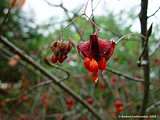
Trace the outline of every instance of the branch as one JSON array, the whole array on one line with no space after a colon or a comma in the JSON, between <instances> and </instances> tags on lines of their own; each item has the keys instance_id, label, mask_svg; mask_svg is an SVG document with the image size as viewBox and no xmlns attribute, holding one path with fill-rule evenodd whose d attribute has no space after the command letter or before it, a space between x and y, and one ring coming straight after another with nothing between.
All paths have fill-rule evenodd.
<instances>
[{"instance_id":1,"label":"branch","mask_svg":"<svg viewBox=\"0 0 160 120\"><path fill-rule=\"evenodd\" d=\"M160 106L160 101L157 101L157 102L149 106L146 110L148 112L152 109L156 108L156 107Z\"/></svg>"},{"instance_id":2,"label":"branch","mask_svg":"<svg viewBox=\"0 0 160 120\"><path fill-rule=\"evenodd\" d=\"M160 40L159 38L158 43L156 43L156 44L153 51L149 53L151 54L149 54L150 56L154 55L154 54L160 47Z\"/></svg>"},{"instance_id":3,"label":"branch","mask_svg":"<svg viewBox=\"0 0 160 120\"><path fill-rule=\"evenodd\" d=\"M147 17L148 18L149 18L155 15L160 9L160 6L154 13Z\"/></svg>"},{"instance_id":4,"label":"branch","mask_svg":"<svg viewBox=\"0 0 160 120\"><path fill-rule=\"evenodd\" d=\"M144 82L144 80L142 79L135 78L130 76L126 74L124 74L118 71L114 70L110 68L106 68L106 70L119 76L121 76L125 78L127 80L131 80L137 82Z\"/></svg>"},{"instance_id":5,"label":"branch","mask_svg":"<svg viewBox=\"0 0 160 120\"><path fill-rule=\"evenodd\" d=\"M23 60L24 60L28 63L30 64L40 72L48 78L52 80L52 82L68 93L70 95L76 100L80 103L86 108L93 114L93 116L99 120L103 120L93 108L89 105L79 96L70 88L63 83L59 82L60 80L60 79L48 72L47 69L46 69L38 63L36 62L29 56L23 51L15 46L15 45L8 41L5 37L1 36L0 37L0 41L11 50L21 56Z\"/></svg>"},{"instance_id":6,"label":"branch","mask_svg":"<svg viewBox=\"0 0 160 120\"><path fill-rule=\"evenodd\" d=\"M91 17L93 18L91 18L94 24L92 24L93 33L96 32L95 19L94 14L93 1L95 0L91 0L91 8L92 12Z\"/></svg>"},{"instance_id":7,"label":"branch","mask_svg":"<svg viewBox=\"0 0 160 120\"><path fill-rule=\"evenodd\" d=\"M146 36L146 39L142 37L141 36L142 44L142 49L144 49L144 51L142 57L142 61L146 62L145 63L143 66L144 82L144 94L142 102L142 105L140 110L140 114L141 116L145 115L148 102L149 98L149 94L150 78L150 72L149 57L148 41L149 35L147 35L152 33L148 33L151 31L147 31L147 14L148 4L148 0L141 0L141 8L139 16L141 28L141 34L144 36Z\"/></svg>"},{"instance_id":8,"label":"branch","mask_svg":"<svg viewBox=\"0 0 160 120\"><path fill-rule=\"evenodd\" d=\"M62 80L60 81L67 80L70 78L70 74L69 71L65 70L65 69L58 66L54 64L53 64L46 58L44 61L50 66L56 68L54 69L58 69L64 72L65 74L66 72L66 77Z\"/></svg>"},{"instance_id":9,"label":"branch","mask_svg":"<svg viewBox=\"0 0 160 120\"><path fill-rule=\"evenodd\" d=\"M143 55L145 54L146 50L147 49L148 49L148 39L150 36L152 32L152 29L153 23L152 23L147 32L146 38L144 35L144 41L145 39L144 43L143 47L142 45L143 48L141 53L138 59L138 66L140 67L146 64L142 59L143 59ZM147 51L148 51L149 50L147 50Z\"/></svg>"},{"instance_id":10,"label":"branch","mask_svg":"<svg viewBox=\"0 0 160 120\"><path fill-rule=\"evenodd\" d=\"M58 4L53 4L47 1L48 0L43 0L50 6L55 7L60 7L61 4L57 5Z\"/></svg>"},{"instance_id":11,"label":"branch","mask_svg":"<svg viewBox=\"0 0 160 120\"><path fill-rule=\"evenodd\" d=\"M82 39L83 41L83 37L81 33L81 32L78 27L74 22L74 20L77 16L77 14L75 13L73 13L73 18L71 18L69 14L69 10L68 9L64 7L63 3L62 3L58 5L53 4L47 1L48 0L43 0L50 6L55 7L59 7L64 11L66 15L69 20L69 23L71 20L71 23L75 29L75 30L79 36L81 41ZM67 24L67 26L68 26L68 25Z\"/></svg>"}]
</instances>

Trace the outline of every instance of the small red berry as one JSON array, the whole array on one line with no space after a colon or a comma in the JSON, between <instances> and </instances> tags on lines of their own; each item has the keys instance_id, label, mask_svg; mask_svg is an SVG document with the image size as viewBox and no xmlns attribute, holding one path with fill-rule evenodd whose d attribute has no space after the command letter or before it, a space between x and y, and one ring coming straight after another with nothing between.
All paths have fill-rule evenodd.
<instances>
[{"instance_id":1,"label":"small red berry","mask_svg":"<svg viewBox=\"0 0 160 120\"><path fill-rule=\"evenodd\" d=\"M84 115L79 119L82 120L88 120L88 117L85 115Z\"/></svg>"},{"instance_id":2,"label":"small red berry","mask_svg":"<svg viewBox=\"0 0 160 120\"><path fill-rule=\"evenodd\" d=\"M57 63L57 57L54 55L52 55L51 58L51 62L53 63Z\"/></svg>"},{"instance_id":3,"label":"small red berry","mask_svg":"<svg viewBox=\"0 0 160 120\"><path fill-rule=\"evenodd\" d=\"M114 86L117 80L117 77L116 76L111 74L111 76L110 81L112 86Z\"/></svg>"},{"instance_id":4,"label":"small red berry","mask_svg":"<svg viewBox=\"0 0 160 120\"><path fill-rule=\"evenodd\" d=\"M121 100L120 99L116 99L114 102L114 106L117 113L118 111L118 113L123 111L123 104Z\"/></svg>"},{"instance_id":5,"label":"small red berry","mask_svg":"<svg viewBox=\"0 0 160 120\"><path fill-rule=\"evenodd\" d=\"M98 82L98 73L96 71L94 74L93 72L91 76L93 81L95 84Z\"/></svg>"},{"instance_id":6,"label":"small red berry","mask_svg":"<svg viewBox=\"0 0 160 120\"><path fill-rule=\"evenodd\" d=\"M46 111L48 110L48 101L49 103L48 99L49 101L48 97L48 93L45 93L41 95L40 99L42 104Z\"/></svg>"},{"instance_id":7,"label":"small red berry","mask_svg":"<svg viewBox=\"0 0 160 120\"><path fill-rule=\"evenodd\" d=\"M72 98L67 98L65 102L67 109L72 109L74 105L74 102Z\"/></svg>"},{"instance_id":8,"label":"small red berry","mask_svg":"<svg viewBox=\"0 0 160 120\"><path fill-rule=\"evenodd\" d=\"M28 100L28 96L27 95L24 95L20 96L20 98L23 102L24 101Z\"/></svg>"},{"instance_id":9,"label":"small red berry","mask_svg":"<svg viewBox=\"0 0 160 120\"><path fill-rule=\"evenodd\" d=\"M92 97L88 97L86 100L88 104L92 105L93 103L93 98Z\"/></svg>"},{"instance_id":10,"label":"small red berry","mask_svg":"<svg viewBox=\"0 0 160 120\"><path fill-rule=\"evenodd\" d=\"M104 83L100 82L99 83L99 88L102 92L105 91L106 87L106 85Z\"/></svg>"}]
</instances>

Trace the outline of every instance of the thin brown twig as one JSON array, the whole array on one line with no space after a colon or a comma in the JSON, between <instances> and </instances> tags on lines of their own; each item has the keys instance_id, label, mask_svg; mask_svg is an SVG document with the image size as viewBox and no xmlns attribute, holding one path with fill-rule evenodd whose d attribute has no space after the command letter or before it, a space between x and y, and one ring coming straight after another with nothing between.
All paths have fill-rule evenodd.
<instances>
[{"instance_id":1,"label":"thin brown twig","mask_svg":"<svg viewBox=\"0 0 160 120\"><path fill-rule=\"evenodd\" d=\"M139 79L134 77L132 77L126 74L124 74L118 71L114 70L111 68L107 67L106 70L117 75L121 77L123 77L127 80L129 80L137 82L144 82L144 80L143 79Z\"/></svg>"},{"instance_id":2,"label":"thin brown twig","mask_svg":"<svg viewBox=\"0 0 160 120\"><path fill-rule=\"evenodd\" d=\"M93 4L94 0L91 0L91 12L92 10L91 18L92 22L93 21L92 25L93 33L96 32L96 28L95 23L96 25L95 20L94 11Z\"/></svg>"},{"instance_id":3,"label":"thin brown twig","mask_svg":"<svg viewBox=\"0 0 160 120\"><path fill-rule=\"evenodd\" d=\"M16 53L20 56L21 56L23 60L24 60L31 65L48 78L52 80L52 82L58 86L70 95L76 100L79 102L93 114L93 116L99 120L103 120L93 108L89 105L79 96L70 88L63 83L58 81L60 81L60 79L50 73L42 66L38 63L36 62L29 56L23 51L7 40L8 39L3 36L0 36L0 41L11 50Z\"/></svg>"},{"instance_id":4,"label":"thin brown twig","mask_svg":"<svg viewBox=\"0 0 160 120\"><path fill-rule=\"evenodd\" d=\"M148 18L149 18L155 15L160 9L160 6L154 13L147 17Z\"/></svg>"},{"instance_id":5,"label":"thin brown twig","mask_svg":"<svg viewBox=\"0 0 160 120\"><path fill-rule=\"evenodd\" d=\"M89 0L87 0L84 10L84 12L85 14L88 6Z\"/></svg>"},{"instance_id":6,"label":"thin brown twig","mask_svg":"<svg viewBox=\"0 0 160 120\"><path fill-rule=\"evenodd\" d=\"M58 69L64 72L67 76L60 81L68 80L70 77L70 72L65 69L58 66L52 63L47 59L44 61L47 62L48 65L55 68L56 69Z\"/></svg>"},{"instance_id":7,"label":"thin brown twig","mask_svg":"<svg viewBox=\"0 0 160 120\"><path fill-rule=\"evenodd\" d=\"M99 0L93 9L93 11L97 8L101 1L102 0Z\"/></svg>"},{"instance_id":8,"label":"thin brown twig","mask_svg":"<svg viewBox=\"0 0 160 120\"><path fill-rule=\"evenodd\" d=\"M59 5L55 4L48 2L50 1L44 0L49 6L56 7L60 7L61 4L57 4Z\"/></svg>"},{"instance_id":9,"label":"thin brown twig","mask_svg":"<svg viewBox=\"0 0 160 120\"><path fill-rule=\"evenodd\" d=\"M148 107L146 110L148 112L152 109L153 109L160 106L160 101L158 101Z\"/></svg>"},{"instance_id":10,"label":"thin brown twig","mask_svg":"<svg viewBox=\"0 0 160 120\"><path fill-rule=\"evenodd\" d=\"M160 39L159 39L155 46L153 51L151 53L150 51L150 55L149 53L150 57L154 55L155 52L156 54L156 52L160 47Z\"/></svg>"}]
</instances>

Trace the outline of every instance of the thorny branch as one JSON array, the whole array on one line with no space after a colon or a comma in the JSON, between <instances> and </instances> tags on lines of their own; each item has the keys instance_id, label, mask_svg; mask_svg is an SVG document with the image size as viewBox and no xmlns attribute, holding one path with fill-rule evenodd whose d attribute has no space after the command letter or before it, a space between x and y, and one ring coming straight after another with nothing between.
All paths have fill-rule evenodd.
<instances>
[{"instance_id":1,"label":"thorny branch","mask_svg":"<svg viewBox=\"0 0 160 120\"><path fill-rule=\"evenodd\" d=\"M52 80L52 82L58 86L70 95L76 100L79 102L93 114L93 116L99 120L103 120L93 108L89 105L79 96L70 88L63 83L59 82L60 80L60 79L50 73L42 66L38 63L36 62L29 56L23 51L15 46L15 45L8 41L5 37L1 36L0 37L0 41L11 50L16 53L20 56L21 56L23 60L24 60L28 63L30 64L44 75L48 78Z\"/></svg>"}]
</instances>

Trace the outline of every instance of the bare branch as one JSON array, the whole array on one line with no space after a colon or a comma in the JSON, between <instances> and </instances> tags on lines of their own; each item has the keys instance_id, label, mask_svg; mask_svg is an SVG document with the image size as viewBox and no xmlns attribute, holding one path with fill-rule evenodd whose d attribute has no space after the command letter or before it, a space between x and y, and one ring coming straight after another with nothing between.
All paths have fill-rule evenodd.
<instances>
[{"instance_id":1,"label":"bare branch","mask_svg":"<svg viewBox=\"0 0 160 120\"><path fill-rule=\"evenodd\" d=\"M50 66L55 67L53 68L58 69L64 72L64 74L65 72L67 76L65 76L67 77L63 79L60 81L67 80L70 78L70 74L69 71L65 70L65 69L60 67L56 65L51 63L48 59L45 59L45 62Z\"/></svg>"},{"instance_id":2,"label":"bare branch","mask_svg":"<svg viewBox=\"0 0 160 120\"><path fill-rule=\"evenodd\" d=\"M85 14L88 6L89 0L87 0L87 2L84 9L84 12Z\"/></svg>"},{"instance_id":3,"label":"bare branch","mask_svg":"<svg viewBox=\"0 0 160 120\"><path fill-rule=\"evenodd\" d=\"M160 9L160 6L154 13L147 17L148 18L149 18L155 15Z\"/></svg>"},{"instance_id":4,"label":"bare branch","mask_svg":"<svg viewBox=\"0 0 160 120\"><path fill-rule=\"evenodd\" d=\"M152 109L153 109L160 106L160 101L157 101L157 102L149 106L146 110L148 112Z\"/></svg>"},{"instance_id":5,"label":"bare branch","mask_svg":"<svg viewBox=\"0 0 160 120\"><path fill-rule=\"evenodd\" d=\"M111 69L113 68L108 68L107 66L106 70L121 77L123 77L127 80L129 80L137 82L144 82L144 80L143 79L139 79L134 77L132 77L126 74L124 74L118 71Z\"/></svg>"},{"instance_id":6,"label":"bare branch","mask_svg":"<svg viewBox=\"0 0 160 120\"><path fill-rule=\"evenodd\" d=\"M151 56L155 54L153 53L157 53L156 52L160 47L160 40L159 38L158 43L156 43L156 47L155 45L153 52L152 50L149 55Z\"/></svg>"},{"instance_id":7,"label":"bare branch","mask_svg":"<svg viewBox=\"0 0 160 120\"><path fill-rule=\"evenodd\" d=\"M24 60L35 68L44 75L48 78L52 80L52 82L58 86L70 95L76 100L79 102L92 113L95 117L96 118L99 120L103 120L93 108L89 105L79 96L70 88L63 83L58 81L60 81L60 79L50 73L42 66L38 63L36 62L29 56L23 51L15 46L15 45L8 41L5 37L1 36L0 37L0 41L11 50L21 56L23 60Z\"/></svg>"},{"instance_id":8,"label":"bare branch","mask_svg":"<svg viewBox=\"0 0 160 120\"><path fill-rule=\"evenodd\" d=\"M92 25L93 33L96 32L96 26L94 25L96 25L95 21L94 12L93 4L94 0L91 0L91 8L92 14L91 15L92 19L91 17L92 21Z\"/></svg>"},{"instance_id":9,"label":"bare branch","mask_svg":"<svg viewBox=\"0 0 160 120\"><path fill-rule=\"evenodd\" d=\"M57 5L57 4L50 3L49 1L45 0L44 0L49 6L56 7L60 7L61 4Z\"/></svg>"}]
</instances>

